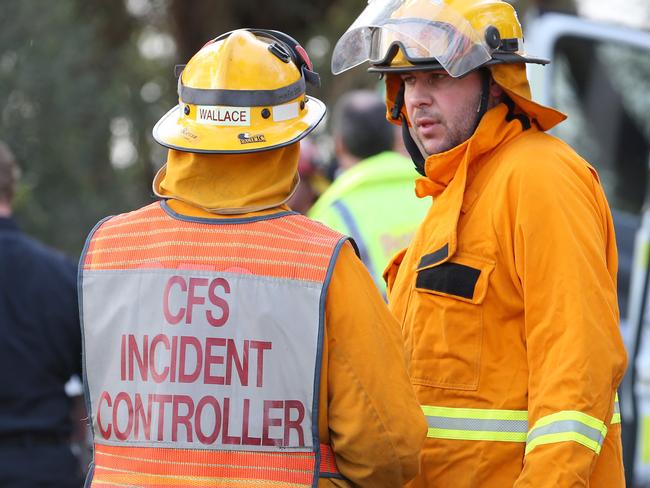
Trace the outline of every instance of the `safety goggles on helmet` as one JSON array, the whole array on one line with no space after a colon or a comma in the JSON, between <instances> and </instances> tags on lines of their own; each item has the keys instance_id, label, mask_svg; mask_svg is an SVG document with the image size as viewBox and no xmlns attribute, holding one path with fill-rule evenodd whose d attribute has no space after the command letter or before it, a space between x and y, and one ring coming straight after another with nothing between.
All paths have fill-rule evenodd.
<instances>
[{"instance_id":1,"label":"safety goggles on helmet","mask_svg":"<svg viewBox=\"0 0 650 488\"><path fill-rule=\"evenodd\" d=\"M319 80L304 49L292 37L277 31L249 29L241 29L226 33L206 43L181 70L178 77L179 104L162 117L153 129L154 140L169 148L200 153L246 153L272 149L296 142L307 135L323 118L326 107L318 100L306 95L306 84L319 85Z\"/></svg>"},{"instance_id":2,"label":"safety goggles on helmet","mask_svg":"<svg viewBox=\"0 0 650 488\"><path fill-rule=\"evenodd\" d=\"M410 64L427 63L435 61L453 77L459 77L489 61L491 57L489 48L485 42L472 27L470 23L452 8L441 2L416 0L376 0L371 2L338 42L335 47L332 59L332 72L337 74L367 61L374 65L387 65L400 49Z\"/></svg>"},{"instance_id":3,"label":"safety goggles on helmet","mask_svg":"<svg viewBox=\"0 0 650 488\"><path fill-rule=\"evenodd\" d=\"M510 15L509 24L515 24L520 34L519 25L512 7L501 2L483 2L485 12L480 15L475 12L460 12L443 0L370 0L367 7L338 41L332 56L332 72L337 74L368 61L371 65L370 71L389 72L409 71L420 69L444 69L453 77L460 77L482 66L498 63L529 62L546 64L546 60L528 58L523 51L523 41L519 35L502 39L498 28L485 22L494 21L497 25ZM464 3L456 1L458 8Z\"/></svg>"}]
</instances>

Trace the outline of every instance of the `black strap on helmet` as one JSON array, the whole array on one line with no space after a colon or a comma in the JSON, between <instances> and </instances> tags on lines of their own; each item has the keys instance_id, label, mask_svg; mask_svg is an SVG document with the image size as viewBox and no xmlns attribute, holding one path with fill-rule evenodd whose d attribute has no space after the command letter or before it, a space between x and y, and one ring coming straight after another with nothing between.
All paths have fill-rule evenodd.
<instances>
[{"instance_id":1,"label":"black strap on helmet","mask_svg":"<svg viewBox=\"0 0 650 488\"><path fill-rule=\"evenodd\" d=\"M269 47L269 51L284 61L283 56L288 54L303 76L307 83L315 87L320 87L320 76L313 70L313 66L309 57L305 49L301 46L297 40L287 34L277 30L246 28L246 30L257 36L264 37L273 41ZM214 39L208 42L208 44L219 41L226 38L234 32L234 30L220 35Z\"/></svg>"},{"instance_id":2,"label":"black strap on helmet","mask_svg":"<svg viewBox=\"0 0 650 488\"><path fill-rule=\"evenodd\" d=\"M405 84L402 82L400 86L396 95L393 107L391 111L391 117L394 121L400 119L400 115L402 107L403 107L404 103Z\"/></svg>"},{"instance_id":3,"label":"black strap on helmet","mask_svg":"<svg viewBox=\"0 0 650 488\"><path fill-rule=\"evenodd\" d=\"M479 69L479 74L481 78L481 96L479 106L477 110L477 115L474 127L473 134L478 126L481 120L487 111L488 110L490 87L491 75L490 71L486 68Z\"/></svg>"},{"instance_id":4,"label":"black strap on helmet","mask_svg":"<svg viewBox=\"0 0 650 488\"><path fill-rule=\"evenodd\" d=\"M304 76L306 81L314 87L320 87L320 76L313 70L313 66L309 57L305 49L301 46L297 40L285 33L276 30L254 29L246 29L254 34L273 38L280 42L289 48L289 52L293 61Z\"/></svg>"},{"instance_id":5,"label":"black strap on helmet","mask_svg":"<svg viewBox=\"0 0 650 488\"><path fill-rule=\"evenodd\" d=\"M406 118L401 113L402 108L404 105L404 100L405 84L402 82L397 92L392 110L391 110L390 115L393 120L401 120L402 136L405 146L415 166L416 171L423 176L425 176L424 164L425 159L410 133Z\"/></svg>"},{"instance_id":6,"label":"black strap on helmet","mask_svg":"<svg viewBox=\"0 0 650 488\"><path fill-rule=\"evenodd\" d=\"M405 146L415 166L416 171L423 176L426 176L424 167L425 159L413 138L410 132L406 119L403 115L401 118L402 135Z\"/></svg>"}]
</instances>

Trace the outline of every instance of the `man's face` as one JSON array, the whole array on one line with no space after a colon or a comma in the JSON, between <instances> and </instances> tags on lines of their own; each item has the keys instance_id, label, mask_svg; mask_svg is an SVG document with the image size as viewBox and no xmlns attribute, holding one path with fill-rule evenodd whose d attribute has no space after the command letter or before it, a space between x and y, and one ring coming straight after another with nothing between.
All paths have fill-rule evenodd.
<instances>
[{"instance_id":1,"label":"man's face","mask_svg":"<svg viewBox=\"0 0 650 488\"><path fill-rule=\"evenodd\" d=\"M418 71L408 72L400 75L405 86L404 99L406 110L415 135L428 155L444 152L460 144L469 138L474 131L481 94L481 76L475 71L461 78L452 78L443 69L433 71Z\"/></svg>"}]
</instances>

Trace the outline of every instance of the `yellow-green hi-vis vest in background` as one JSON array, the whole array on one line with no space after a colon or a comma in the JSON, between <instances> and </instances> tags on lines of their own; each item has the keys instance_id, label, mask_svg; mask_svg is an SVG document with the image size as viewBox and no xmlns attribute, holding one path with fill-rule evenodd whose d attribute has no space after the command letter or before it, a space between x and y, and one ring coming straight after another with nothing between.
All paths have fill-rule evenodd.
<instances>
[{"instance_id":1,"label":"yellow-green hi-vis vest in background","mask_svg":"<svg viewBox=\"0 0 650 488\"><path fill-rule=\"evenodd\" d=\"M342 173L324 193L309 212L309 216L344 234L351 236L358 246L361 257L381 291L384 292L385 286L381 276L386 265L394 254L408 245L417 226L423 219L431 204L431 200L417 198L414 191L414 181L417 175L410 160L395 152L387 151L366 159Z\"/></svg>"}]
</instances>

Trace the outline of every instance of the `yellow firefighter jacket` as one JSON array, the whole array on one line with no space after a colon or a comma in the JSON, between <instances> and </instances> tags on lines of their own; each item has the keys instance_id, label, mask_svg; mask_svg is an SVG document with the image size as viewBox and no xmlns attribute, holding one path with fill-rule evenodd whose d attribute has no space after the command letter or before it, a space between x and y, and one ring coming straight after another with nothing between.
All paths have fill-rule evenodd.
<instances>
[{"instance_id":1,"label":"yellow firefighter jacket","mask_svg":"<svg viewBox=\"0 0 650 488\"><path fill-rule=\"evenodd\" d=\"M421 458L421 473L408 487L436 488L571 487L624 488L618 407L615 395L627 362L619 330L616 284L617 258L612 218L595 170L564 143L533 126L524 130L521 121L510 117L504 103L487 112L470 140L444 153L431 156L425 162L426 177L415 182L419 196L433 195L435 200L408 249L398 254L386 270L390 307L401 324L411 380L430 427Z\"/></svg>"}]
</instances>

